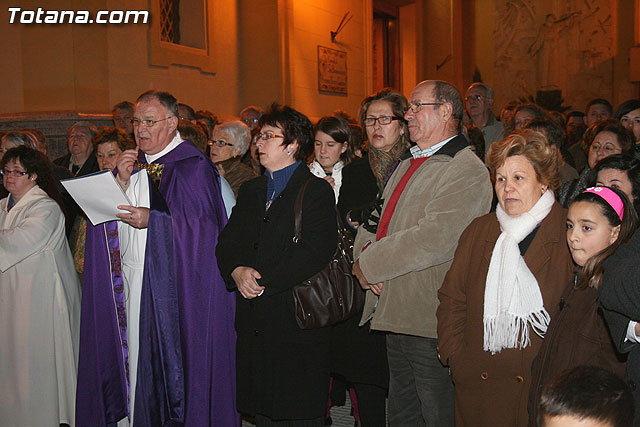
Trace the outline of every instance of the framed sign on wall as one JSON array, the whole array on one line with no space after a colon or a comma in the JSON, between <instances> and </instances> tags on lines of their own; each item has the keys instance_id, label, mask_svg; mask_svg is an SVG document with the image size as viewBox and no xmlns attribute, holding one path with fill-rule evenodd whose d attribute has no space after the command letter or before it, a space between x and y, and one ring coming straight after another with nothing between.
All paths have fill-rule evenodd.
<instances>
[{"instance_id":1,"label":"framed sign on wall","mask_svg":"<svg viewBox=\"0 0 640 427\"><path fill-rule=\"evenodd\" d=\"M345 52L321 46L317 46L318 66L318 90L322 92L327 92L347 95L347 53Z\"/></svg>"}]
</instances>

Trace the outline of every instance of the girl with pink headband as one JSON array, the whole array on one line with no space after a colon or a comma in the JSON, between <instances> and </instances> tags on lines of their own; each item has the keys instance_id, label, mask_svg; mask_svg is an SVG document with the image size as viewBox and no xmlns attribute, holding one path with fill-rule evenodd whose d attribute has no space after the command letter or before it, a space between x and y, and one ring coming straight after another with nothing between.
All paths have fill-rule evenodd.
<instances>
[{"instance_id":1,"label":"girl with pink headband","mask_svg":"<svg viewBox=\"0 0 640 427\"><path fill-rule=\"evenodd\" d=\"M602 283L605 260L614 253L618 247L629 239L636 230L637 218L635 210L624 193L616 189L601 186L589 188L578 195L571 203L567 217L566 239L576 268L576 272L573 282L567 287L555 314L551 313L551 320L542 347L532 366L533 377L529 402L530 425L536 425L538 414L538 401L546 383L565 370L582 365L594 365L610 370L624 377L625 359L618 351L607 328L602 312L598 308L598 289Z\"/></svg>"}]
</instances>

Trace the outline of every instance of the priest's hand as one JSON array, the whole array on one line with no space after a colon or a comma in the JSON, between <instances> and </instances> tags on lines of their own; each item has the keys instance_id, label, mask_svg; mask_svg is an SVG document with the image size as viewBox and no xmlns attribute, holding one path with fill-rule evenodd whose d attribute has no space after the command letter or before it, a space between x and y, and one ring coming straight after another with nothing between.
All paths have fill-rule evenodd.
<instances>
[{"instance_id":1,"label":"priest's hand","mask_svg":"<svg viewBox=\"0 0 640 427\"><path fill-rule=\"evenodd\" d=\"M118 171L117 175L117 179L121 187L126 191L129 185L129 181L134 167L134 163L137 159L138 155L138 151L132 149L124 151L120 154L117 160L117 167Z\"/></svg>"},{"instance_id":2,"label":"priest's hand","mask_svg":"<svg viewBox=\"0 0 640 427\"><path fill-rule=\"evenodd\" d=\"M117 208L128 212L123 213L119 213L115 215L126 223L134 227L139 229L143 229L148 227L149 214L149 209L142 207L137 207L126 205L118 205Z\"/></svg>"},{"instance_id":3,"label":"priest's hand","mask_svg":"<svg viewBox=\"0 0 640 427\"><path fill-rule=\"evenodd\" d=\"M265 288L257 283L256 279L260 279L261 277L260 272L250 267L240 266L235 268L231 274L231 276L235 282L240 293L247 299L252 299L262 294Z\"/></svg>"}]
</instances>

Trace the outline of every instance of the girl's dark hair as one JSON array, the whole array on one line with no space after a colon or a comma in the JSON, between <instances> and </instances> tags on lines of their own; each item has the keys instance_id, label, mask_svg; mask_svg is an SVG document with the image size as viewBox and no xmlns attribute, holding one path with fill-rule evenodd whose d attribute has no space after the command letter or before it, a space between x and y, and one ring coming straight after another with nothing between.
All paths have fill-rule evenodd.
<instances>
[{"instance_id":1,"label":"girl's dark hair","mask_svg":"<svg viewBox=\"0 0 640 427\"><path fill-rule=\"evenodd\" d=\"M335 141L342 144L347 143L347 148L345 152L341 154L340 158L343 162L345 166L352 162L355 157L351 140L352 136L352 132L350 126L343 118L335 116L323 116L318 122L315 127L315 132L321 131L331 137Z\"/></svg>"},{"instance_id":2,"label":"girl's dark hair","mask_svg":"<svg viewBox=\"0 0 640 427\"><path fill-rule=\"evenodd\" d=\"M279 105L278 103L273 103L268 111L259 118L258 127L261 128L266 125L280 127L283 131L283 140L282 145L287 146L296 140L298 144L298 149L294 156L295 160L306 161L313 151L314 141L314 128L307 116L288 106Z\"/></svg>"},{"instance_id":3,"label":"girl's dark hair","mask_svg":"<svg viewBox=\"0 0 640 427\"><path fill-rule=\"evenodd\" d=\"M619 120L625 115L632 111L640 108L640 100L636 99L631 99L626 101L619 105L615 112L613 116L614 118Z\"/></svg>"},{"instance_id":4,"label":"girl's dark hair","mask_svg":"<svg viewBox=\"0 0 640 427\"><path fill-rule=\"evenodd\" d=\"M612 169L625 172L632 186L633 205L638 215L640 216L640 162L630 155L616 154L617 155L612 155L600 161L596 166L592 172L591 182L590 186L596 185L597 180L597 176L600 171Z\"/></svg>"},{"instance_id":5,"label":"girl's dark hair","mask_svg":"<svg viewBox=\"0 0 640 427\"><path fill-rule=\"evenodd\" d=\"M634 233L637 227L638 217L635 210L626 195L622 191L608 187L621 198L623 205L623 218L621 221L618 215L611 206L601 197L593 193L580 193L571 203L582 202L592 203L598 205L602 214L607 220L610 226L614 227L620 225L620 230L616 241L588 260L583 267L582 273L576 285L576 289L583 289L588 287L597 288L601 285L602 279L604 272L604 263L607 258L616 252L619 246L627 242Z\"/></svg>"}]
</instances>

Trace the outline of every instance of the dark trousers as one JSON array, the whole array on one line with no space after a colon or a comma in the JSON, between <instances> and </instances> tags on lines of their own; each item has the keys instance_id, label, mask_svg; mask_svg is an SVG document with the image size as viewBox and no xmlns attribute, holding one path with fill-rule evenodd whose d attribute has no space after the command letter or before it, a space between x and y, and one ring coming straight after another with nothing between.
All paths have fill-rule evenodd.
<instances>
[{"instance_id":1,"label":"dark trousers","mask_svg":"<svg viewBox=\"0 0 640 427\"><path fill-rule=\"evenodd\" d=\"M389 333L387 337L387 352L390 376L388 410L389 427L417 426L442 427L454 426L454 392L453 385L448 369L441 364L437 355L437 339Z\"/></svg>"},{"instance_id":2,"label":"dark trousers","mask_svg":"<svg viewBox=\"0 0 640 427\"><path fill-rule=\"evenodd\" d=\"M355 383L354 386L356 393L361 427L386 427L386 414L385 401L387 390L381 387L374 385Z\"/></svg>"}]
</instances>

